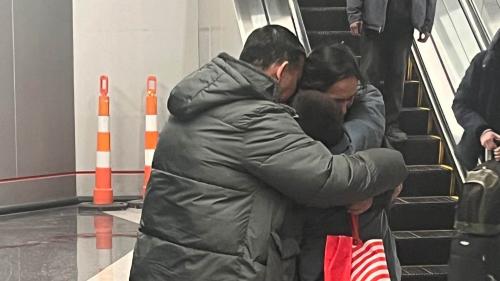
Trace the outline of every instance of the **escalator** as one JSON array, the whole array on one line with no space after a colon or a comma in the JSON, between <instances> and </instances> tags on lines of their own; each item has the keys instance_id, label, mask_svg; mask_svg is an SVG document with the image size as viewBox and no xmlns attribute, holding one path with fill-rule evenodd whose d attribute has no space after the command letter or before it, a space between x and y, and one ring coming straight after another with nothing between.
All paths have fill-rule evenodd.
<instances>
[{"instance_id":1,"label":"escalator","mask_svg":"<svg viewBox=\"0 0 500 281\"><path fill-rule=\"evenodd\" d=\"M410 61L405 87L403 105L400 122L401 127L409 136L408 141L395 145L396 149L402 152L411 174L404 184L404 190L390 213L390 223L397 241L398 253L403 269L403 281L432 280L446 280L446 266L449 256L450 240L453 234L454 208L456 201L455 197L451 197L455 181L455 175L442 141L441 132L433 112L431 104L426 95L421 78L414 64ZM298 2L309 41L313 49L320 44L335 43L343 43L347 45L359 56L360 52L359 38L351 35L349 31L346 10L346 0L302 0Z\"/></svg>"}]
</instances>

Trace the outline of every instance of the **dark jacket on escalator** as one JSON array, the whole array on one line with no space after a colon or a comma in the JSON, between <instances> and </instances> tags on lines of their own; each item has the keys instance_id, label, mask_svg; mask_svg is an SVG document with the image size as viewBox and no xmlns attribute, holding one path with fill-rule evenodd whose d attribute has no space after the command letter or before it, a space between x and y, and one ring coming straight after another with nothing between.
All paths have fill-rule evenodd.
<instances>
[{"instance_id":1,"label":"dark jacket on escalator","mask_svg":"<svg viewBox=\"0 0 500 281\"><path fill-rule=\"evenodd\" d=\"M272 101L278 90L276 82L261 71L249 64L222 54L180 82L173 90L169 98L168 107L172 115L162 130L152 165L153 169L144 202L139 233L134 252L130 280L213 281L290 281L296 278L294 268L299 243L283 233L285 213L294 203L325 208L349 204L384 192L402 182L407 173L401 154L392 150L377 149L361 152L351 156L333 156L325 146L307 136L294 119L295 112L292 108Z\"/></svg>"},{"instance_id":2,"label":"dark jacket on escalator","mask_svg":"<svg viewBox=\"0 0 500 281\"><path fill-rule=\"evenodd\" d=\"M498 31L491 44L488 50L481 52L474 57L457 91L453 104L453 108L456 118L460 125L465 129L458 147L459 156L464 166L469 170L476 166L478 158L484 155L484 150L480 143L480 135L487 129L491 129L500 134L500 31Z\"/></svg>"},{"instance_id":3,"label":"dark jacket on escalator","mask_svg":"<svg viewBox=\"0 0 500 281\"><path fill-rule=\"evenodd\" d=\"M347 0L347 8L348 20L350 24L359 21L363 21L364 27L367 29L382 33L388 24L387 19L391 21L396 20L391 23L396 23L402 20L401 24L406 25L406 17L410 16L410 23L413 27L421 32L431 32L433 26L436 6L436 0ZM404 4L409 6L411 12L407 15L399 15L397 14L387 15L394 11L398 11L399 6Z\"/></svg>"}]
</instances>

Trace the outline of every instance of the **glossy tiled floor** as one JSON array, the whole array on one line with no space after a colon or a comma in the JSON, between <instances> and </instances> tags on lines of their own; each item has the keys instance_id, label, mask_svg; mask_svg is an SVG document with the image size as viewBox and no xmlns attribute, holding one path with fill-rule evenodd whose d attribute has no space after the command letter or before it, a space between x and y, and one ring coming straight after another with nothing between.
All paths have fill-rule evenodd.
<instances>
[{"instance_id":1,"label":"glossy tiled floor","mask_svg":"<svg viewBox=\"0 0 500 281\"><path fill-rule=\"evenodd\" d=\"M131 254L135 241L140 214L138 210L102 213L101 212L79 213L77 207L74 206L13 215L0 216L0 280L35 280L60 281L76 280L80 281L93 280L127 280L130 266Z\"/></svg>"}]
</instances>

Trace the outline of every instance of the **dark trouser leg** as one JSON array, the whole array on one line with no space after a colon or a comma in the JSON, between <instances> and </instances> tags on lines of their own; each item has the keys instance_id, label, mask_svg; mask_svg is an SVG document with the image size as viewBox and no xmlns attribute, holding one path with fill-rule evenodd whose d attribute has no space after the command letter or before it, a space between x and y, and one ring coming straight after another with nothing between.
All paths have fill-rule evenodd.
<instances>
[{"instance_id":1,"label":"dark trouser leg","mask_svg":"<svg viewBox=\"0 0 500 281\"><path fill-rule=\"evenodd\" d=\"M384 42L384 53L383 58L386 63L386 70L384 80L384 90L383 94L386 112L386 127L392 126L399 127L399 118L402 105L402 100L404 89L404 83L408 57L413 37L411 33L401 34L384 34L382 35Z\"/></svg>"},{"instance_id":2,"label":"dark trouser leg","mask_svg":"<svg viewBox=\"0 0 500 281\"><path fill-rule=\"evenodd\" d=\"M378 33L371 31L367 30L362 34L361 39L361 59L360 66L363 73L367 75L368 81L377 88L381 89L381 82L383 79L385 66L382 57L384 44L382 38Z\"/></svg>"}]
</instances>

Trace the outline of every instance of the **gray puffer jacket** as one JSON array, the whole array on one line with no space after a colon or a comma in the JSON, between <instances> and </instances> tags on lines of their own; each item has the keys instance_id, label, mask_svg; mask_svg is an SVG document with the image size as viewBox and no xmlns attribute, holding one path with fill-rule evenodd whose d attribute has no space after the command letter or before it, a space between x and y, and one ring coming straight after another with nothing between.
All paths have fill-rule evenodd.
<instances>
[{"instance_id":1,"label":"gray puffer jacket","mask_svg":"<svg viewBox=\"0 0 500 281\"><path fill-rule=\"evenodd\" d=\"M262 281L295 280L295 258L299 251L297 241L281 235L285 214L294 201L304 205L319 207L329 207L347 204L376 195L393 188L405 178L407 171L401 154L392 150L375 149L349 156L332 156L326 147L306 136L294 119L295 110L272 101L278 91L277 84L269 77L249 64L237 60L225 54L221 55L180 82L171 93L168 104L172 116L162 130L153 162L153 171L148 185L142 214L140 231L135 248L130 280L221 281L249 280Z\"/></svg>"},{"instance_id":2,"label":"gray puffer jacket","mask_svg":"<svg viewBox=\"0 0 500 281\"><path fill-rule=\"evenodd\" d=\"M347 8L348 20L351 24L358 21L363 21L365 28L376 31L380 33L384 31L386 21L386 17L388 2L390 0L347 0ZM422 32L431 32L433 26L436 8L436 0L407 0L411 2L411 20L413 27ZM403 1L401 0L393 0L396 1Z\"/></svg>"}]
</instances>

